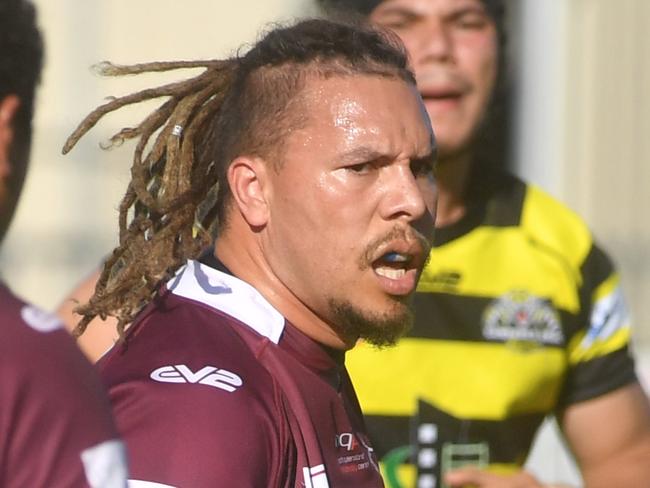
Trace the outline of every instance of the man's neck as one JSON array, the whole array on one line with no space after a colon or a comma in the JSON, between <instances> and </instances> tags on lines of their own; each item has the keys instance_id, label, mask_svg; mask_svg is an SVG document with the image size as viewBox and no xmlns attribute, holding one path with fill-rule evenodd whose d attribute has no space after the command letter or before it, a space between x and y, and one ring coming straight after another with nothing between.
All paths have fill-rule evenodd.
<instances>
[{"instance_id":1,"label":"man's neck","mask_svg":"<svg viewBox=\"0 0 650 488\"><path fill-rule=\"evenodd\" d=\"M438 200L436 222L436 227L445 227L453 224L457 222L465 215L467 208L466 191L469 181L471 171L472 157L471 153L466 152L462 154L447 158L440 158L438 162L437 173L438 193Z\"/></svg>"},{"instance_id":2,"label":"man's neck","mask_svg":"<svg viewBox=\"0 0 650 488\"><path fill-rule=\"evenodd\" d=\"M254 287L259 293L295 327L313 340L331 348L341 350L347 350L354 346L354 343L347 343L335 332L331 326L317 315L286 287L273 272L271 268L256 247L255 243L242 239L228 232L218 238L215 245L215 256L238 278Z\"/></svg>"}]
</instances>

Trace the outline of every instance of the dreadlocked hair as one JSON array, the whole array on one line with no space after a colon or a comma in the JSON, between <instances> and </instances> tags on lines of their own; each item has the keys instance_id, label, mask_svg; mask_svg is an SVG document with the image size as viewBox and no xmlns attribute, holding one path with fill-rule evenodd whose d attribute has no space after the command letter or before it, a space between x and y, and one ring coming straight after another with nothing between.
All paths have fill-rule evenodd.
<instances>
[{"instance_id":1,"label":"dreadlocked hair","mask_svg":"<svg viewBox=\"0 0 650 488\"><path fill-rule=\"evenodd\" d=\"M75 335L81 335L94 317L115 316L118 321L118 332L123 338L125 328L146 304L152 301L162 282L170 277L186 260L196 258L227 225L227 211L231 197L226 174L230 162L239 155L260 156L280 168L284 140L293 129L305 123L304 110L296 109L306 78L362 74L400 78L414 85L414 76L408 67L405 52L397 38L365 26L312 19L287 27L277 27L266 34L248 53L225 60L162 62L122 66L106 63L97 66L101 74L112 76L166 71L184 68L203 68L202 72L194 77L110 100L90 113L70 136L63 147L64 154L105 115L127 105L165 97L165 101L135 127L124 128L110 138L107 147L118 145L129 139L137 139L131 170L131 180L119 207L119 244L104 264L93 297L75 310L83 317L75 329Z\"/></svg>"}]
</instances>

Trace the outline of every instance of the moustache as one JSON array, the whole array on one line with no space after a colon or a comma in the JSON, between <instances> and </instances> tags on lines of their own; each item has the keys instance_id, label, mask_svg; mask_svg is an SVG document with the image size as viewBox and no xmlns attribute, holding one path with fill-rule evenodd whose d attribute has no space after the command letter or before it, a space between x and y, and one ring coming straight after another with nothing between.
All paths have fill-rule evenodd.
<instances>
[{"instance_id":1,"label":"moustache","mask_svg":"<svg viewBox=\"0 0 650 488\"><path fill-rule=\"evenodd\" d=\"M414 258L409 262L417 267L423 266L431 250L431 242L421 233L412 227L394 226L388 233L373 240L366 247L360 259L360 267L362 270L371 267L374 262L389 251L394 251L411 255Z\"/></svg>"}]
</instances>

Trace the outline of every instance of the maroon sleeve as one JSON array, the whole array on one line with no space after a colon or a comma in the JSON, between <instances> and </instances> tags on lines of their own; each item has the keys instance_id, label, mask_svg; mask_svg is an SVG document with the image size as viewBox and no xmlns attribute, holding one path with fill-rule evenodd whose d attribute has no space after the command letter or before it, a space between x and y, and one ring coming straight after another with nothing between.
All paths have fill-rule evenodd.
<instances>
[{"instance_id":1,"label":"maroon sleeve","mask_svg":"<svg viewBox=\"0 0 650 488\"><path fill-rule=\"evenodd\" d=\"M124 451L112 421L107 400L93 367L88 363L69 336L52 317L20 302L0 288L0 327L3 338L0 342L0 486L14 487L76 487L95 486L110 487L125 486L126 466Z\"/></svg>"},{"instance_id":2,"label":"maroon sleeve","mask_svg":"<svg viewBox=\"0 0 650 488\"><path fill-rule=\"evenodd\" d=\"M124 440L129 454L130 479L178 487L284 487L287 477L287 470L293 468L288 424L276 383L224 319L215 320L213 313L182 300L168 300L163 307L143 316L130 329L126 344L116 346L97 364L108 391L119 433Z\"/></svg>"},{"instance_id":3,"label":"maroon sleeve","mask_svg":"<svg viewBox=\"0 0 650 488\"><path fill-rule=\"evenodd\" d=\"M243 390L228 392L202 384L156 383L150 380L135 381L118 384L110 393L119 430L126 443L130 458L130 479L156 483L177 487L213 487L222 486L248 488L285 486L291 456L284 419L279 419L273 405ZM199 374L200 368L187 365L187 371Z\"/></svg>"}]
</instances>

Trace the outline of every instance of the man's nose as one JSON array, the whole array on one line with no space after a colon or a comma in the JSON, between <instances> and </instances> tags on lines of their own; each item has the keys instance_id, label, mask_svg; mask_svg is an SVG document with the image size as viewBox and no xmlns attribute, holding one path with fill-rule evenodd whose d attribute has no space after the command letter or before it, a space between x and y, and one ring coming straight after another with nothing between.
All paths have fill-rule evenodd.
<instances>
[{"instance_id":1,"label":"man's nose","mask_svg":"<svg viewBox=\"0 0 650 488\"><path fill-rule=\"evenodd\" d=\"M449 28L442 19L434 18L430 18L418 26L417 31L413 33L416 38L416 45L417 52L411 54L416 64L429 61L447 61L453 57L453 43L452 34Z\"/></svg>"},{"instance_id":2,"label":"man's nose","mask_svg":"<svg viewBox=\"0 0 650 488\"><path fill-rule=\"evenodd\" d=\"M390 181L387 184L387 190L383 208L384 217L391 220L396 219L403 218L409 221L417 220L424 215L427 211L426 197L416 177L413 173L409 165L395 166L389 177Z\"/></svg>"}]
</instances>

